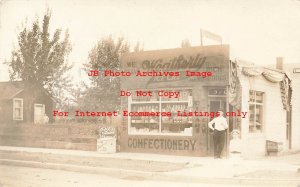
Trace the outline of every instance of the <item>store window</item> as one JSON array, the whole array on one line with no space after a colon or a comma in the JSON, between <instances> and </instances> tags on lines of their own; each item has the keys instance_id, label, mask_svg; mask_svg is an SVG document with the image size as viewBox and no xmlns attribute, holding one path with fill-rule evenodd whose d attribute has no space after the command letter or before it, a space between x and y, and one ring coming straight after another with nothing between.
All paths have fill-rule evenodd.
<instances>
[{"instance_id":1,"label":"store window","mask_svg":"<svg viewBox=\"0 0 300 187\"><path fill-rule=\"evenodd\" d=\"M13 120L23 120L23 99L21 98L14 98L13 101Z\"/></svg>"},{"instance_id":2,"label":"store window","mask_svg":"<svg viewBox=\"0 0 300 187\"><path fill-rule=\"evenodd\" d=\"M171 116L166 115L152 116L128 116L129 133L131 134L164 135L173 135L192 136L192 132L193 128L192 125L193 121L192 117L186 116L177 116L178 111L183 111L187 112L192 111L192 104L193 104L191 95L192 91L191 89L185 89L183 90L169 90L172 91L177 91L180 93L180 97L176 98L161 97L157 96L159 91L160 90L152 90L152 96L145 96L139 97L133 96L129 98L129 112L159 112L160 114L171 113Z\"/></svg>"},{"instance_id":3,"label":"store window","mask_svg":"<svg viewBox=\"0 0 300 187\"><path fill-rule=\"evenodd\" d=\"M264 101L263 97L264 93L259 91L255 91L251 90L250 92L250 96L249 111L250 117L249 132L253 133L258 132L262 132L263 130L263 107Z\"/></svg>"}]
</instances>

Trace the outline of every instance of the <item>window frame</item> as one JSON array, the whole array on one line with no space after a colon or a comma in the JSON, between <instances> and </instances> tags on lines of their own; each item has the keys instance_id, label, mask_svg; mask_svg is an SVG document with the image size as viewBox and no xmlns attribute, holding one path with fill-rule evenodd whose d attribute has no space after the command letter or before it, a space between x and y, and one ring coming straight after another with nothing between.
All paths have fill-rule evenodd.
<instances>
[{"instance_id":1,"label":"window frame","mask_svg":"<svg viewBox=\"0 0 300 187\"><path fill-rule=\"evenodd\" d=\"M45 115L45 104L35 103L34 104L34 113L33 111L34 115L34 123L36 124L41 122L39 121L43 121L43 119L41 119L37 120L36 117L36 107L42 107L43 114Z\"/></svg>"},{"instance_id":2,"label":"window frame","mask_svg":"<svg viewBox=\"0 0 300 187\"><path fill-rule=\"evenodd\" d=\"M171 101L163 100L162 97L158 97L158 101L133 101L132 95L128 97L128 112L132 112L132 105L137 105L142 104L140 105L146 104L144 105L151 104L149 105L157 104L159 109L159 112L162 112L162 105L165 104L185 104L191 107L192 107L193 103L193 96L189 95L186 100ZM159 126L158 132L153 132L155 133L149 132L142 132L144 133L136 132L132 132L131 130L132 124L131 120L132 116L128 116L127 127L128 125L128 134L131 135L140 135L151 136L155 135L172 136L185 136L190 137L188 136L193 136L193 130L194 132L193 125L193 121L191 124L192 127L191 132L187 133L175 133L169 132L171 133L162 132L162 126L164 125L163 121L162 116L159 116L158 126ZM188 91L192 94L193 91L192 88L182 88L166 89L160 88L162 89L152 89L149 91L155 91L162 90L166 91L169 90L173 90ZM135 90L131 90L131 93L135 93ZM142 90L144 89L140 89L138 90Z\"/></svg>"},{"instance_id":3,"label":"window frame","mask_svg":"<svg viewBox=\"0 0 300 187\"><path fill-rule=\"evenodd\" d=\"M249 115L249 133L253 133L251 134L258 133L263 133L265 128L263 124L264 124L264 112L265 106L264 108L265 102L265 92L260 91L256 90L249 90L249 111L250 113L250 109L253 105L254 109L253 118L253 125L251 125L251 114ZM258 105L261 109L261 110L259 114L260 116L261 114L260 127L261 125L260 130L257 130L257 128L256 128L257 116L257 112L256 110ZM261 100L262 100L261 104L260 102L257 102L257 93L261 93L262 96ZM254 96L254 101L251 101L252 97L251 96L251 92L253 92ZM255 131L250 130L251 127L255 128L256 130L253 130Z\"/></svg>"},{"instance_id":4,"label":"window frame","mask_svg":"<svg viewBox=\"0 0 300 187\"><path fill-rule=\"evenodd\" d=\"M22 121L24 119L24 115L23 113L24 109L24 105L23 105L24 103L23 98L13 98L13 120L16 121ZM20 109L20 117L17 117L16 114L16 109ZM21 101L21 106L19 107L16 106L16 102L18 101Z\"/></svg>"}]
</instances>

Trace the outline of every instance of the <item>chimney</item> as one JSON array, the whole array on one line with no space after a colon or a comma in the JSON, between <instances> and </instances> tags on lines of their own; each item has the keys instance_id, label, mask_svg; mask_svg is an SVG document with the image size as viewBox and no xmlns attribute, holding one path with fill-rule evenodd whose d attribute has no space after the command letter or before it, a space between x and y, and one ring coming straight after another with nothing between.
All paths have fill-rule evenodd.
<instances>
[{"instance_id":1,"label":"chimney","mask_svg":"<svg viewBox=\"0 0 300 187\"><path fill-rule=\"evenodd\" d=\"M276 69L283 70L283 57L277 57L276 60Z\"/></svg>"}]
</instances>

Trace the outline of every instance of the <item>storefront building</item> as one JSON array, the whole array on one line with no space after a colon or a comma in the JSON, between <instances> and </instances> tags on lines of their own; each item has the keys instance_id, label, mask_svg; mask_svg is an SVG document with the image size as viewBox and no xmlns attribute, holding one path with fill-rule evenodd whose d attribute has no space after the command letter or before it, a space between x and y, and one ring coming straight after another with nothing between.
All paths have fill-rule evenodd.
<instances>
[{"instance_id":1,"label":"storefront building","mask_svg":"<svg viewBox=\"0 0 300 187\"><path fill-rule=\"evenodd\" d=\"M121 85L121 90L125 92L130 92L131 96L126 96L122 97L122 109L131 112L141 112L145 111L160 112L169 112L170 115L146 117L134 116L123 117L121 137L121 150L132 152L141 152L184 155L205 156L212 154L212 136L208 128L207 123L214 117L219 109L228 111L229 105L228 96L230 67L229 54L229 46L225 45L221 46L217 46L197 47L140 52L126 54L122 59L123 70L132 72L133 76L125 77L122 78ZM137 73L146 72L172 72L180 76L134 76ZM170 92L179 93L179 97L170 97L163 94L163 92L167 93ZM187 76L187 69L191 72L198 72L198 76ZM189 112L193 112L193 116L185 115ZM152 92L151 96L143 93Z\"/></svg>"},{"instance_id":2,"label":"storefront building","mask_svg":"<svg viewBox=\"0 0 300 187\"><path fill-rule=\"evenodd\" d=\"M132 115L123 116L120 134L120 143L121 151L198 156L211 156L213 152L213 145L212 134L207 126L208 122L216 116L219 109L225 111L229 125L225 141L224 156L228 154L228 143L231 138L230 133L233 129L241 130L241 137L243 145L242 156L247 157L253 157L267 154L266 141L278 142L284 149L288 149L289 141L285 132L293 133L286 121L290 119L290 105L289 94L291 94L289 79L284 72L268 69L245 66L229 60L229 45L223 45L213 46L196 47L137 52L125 54L122 58L122 71L131 72L131 76L124 76L121 80L121 92L125 94L121 98L122 111ZM151 116L138 116L147 111L159 114ZM281 84L285 80L286 84Z\"/></svg>"}]
</instances>

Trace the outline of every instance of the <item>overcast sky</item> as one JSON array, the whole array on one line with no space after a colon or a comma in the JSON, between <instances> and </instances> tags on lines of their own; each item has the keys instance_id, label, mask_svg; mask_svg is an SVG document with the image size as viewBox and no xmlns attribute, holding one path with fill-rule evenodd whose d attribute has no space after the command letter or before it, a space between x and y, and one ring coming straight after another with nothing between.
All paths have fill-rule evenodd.
<instances>
[{"instance_id":1,"label":"overcast sky","mask_svg":"<svg viewBox=\"0 0 300 187\"><path fill-rule=\"evenodd\" d=\"M163 1L153 0L67 0L2 0L0 10L1 17L0 28L0 81L9 80L6 66L2 64L5 60L9 60L11 51L16 41L19 27L25 23L30 24L34 18L43 16L48 6L52 11L52 18L50 25L52 30L58 28L69 29L73 49L69 60L74 63L77 69L81 64L87 62L89 51L99 39L110 34L116 37L123 36L133 45L138 41L144 44L144 50L148 50L180 47L182 39L189 39L192 45L200 45L200 28L207 30L222 36L223 42L230 45L230 51L231 59L243 59L259 65L274 64L277 56L283 56L285 63L300 63L300 0L225 0L167 0ZM74 74L78 71L74 68Z\"/></svg>"}]
</instances>

